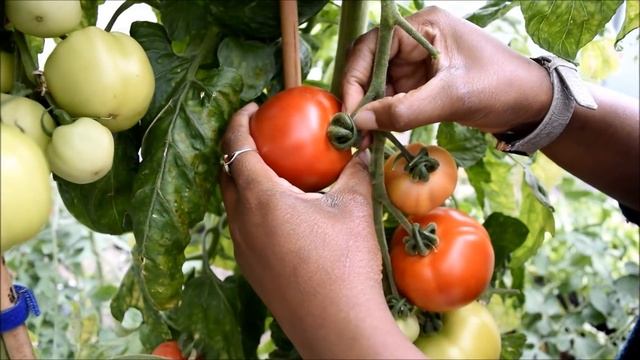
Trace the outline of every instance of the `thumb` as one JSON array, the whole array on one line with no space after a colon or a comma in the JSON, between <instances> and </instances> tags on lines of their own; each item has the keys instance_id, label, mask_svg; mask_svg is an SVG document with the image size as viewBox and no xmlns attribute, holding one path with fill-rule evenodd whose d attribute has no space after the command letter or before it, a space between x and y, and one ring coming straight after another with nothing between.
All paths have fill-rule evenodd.
<instances>
[{"instance_id":1,"label":"thumb","mask_svg":"<svg viewBox=\"0 0 640 360\"><path fill-rule=\"evenodd\" d=\"M369 151L360 151L357 155L353 157L343 170L339 177L330 190L326 195L332 195L338 198L342 198L354 196L361 197L370 203L371 201L371 185L369 173Z\"/></svg>"},{"instance_id":2,"label":"thumb","mask_svg":"<svg viewBox=\"0 0 640 360\"><path fill-rule=\"evenodd\" d=\"M446 119L451 108L452 99L451 92L446 84L440 77L435 77L420 87L405 93L401 93L374 101L362 107L354 117L354 121L358 129L365 130L379 130L404 131L424 125L442 121Z\"/></svg>"}]
</instances>

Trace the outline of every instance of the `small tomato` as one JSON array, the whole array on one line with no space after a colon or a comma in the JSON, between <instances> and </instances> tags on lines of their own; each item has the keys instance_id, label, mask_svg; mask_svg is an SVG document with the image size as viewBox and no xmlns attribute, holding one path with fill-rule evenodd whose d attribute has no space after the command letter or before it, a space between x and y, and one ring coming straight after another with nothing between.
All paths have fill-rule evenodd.
<instances>
[{"instance_id":1,"label":"small tomato","mask_svg":"<svg viewBox=\"0 0 640 360\"><path fill-rule=\"evenodd\" d=\"M404 213L410 215L423 215L440 205L452 194L456 186L457 178L457 169L455 161L451 155L443 148L431 145L427 146L418 143L414 143L407 146L407 150L415 156L425 146L429 156L437 160L439 164L438 168L429 175L428 181L414 180L404 169L407 162L403 157L398 158L399 152L387 159L384 169L385 186L391 202Z\"/></svg>"},{"instance_id":2,"label":"small tomato","mask_svg":"<svg viewBox=\"0 0 640 360\"><path fill-rule=\"evenodd\" d=\"M84 184L93 182L101 178L110 171L113 162L114 150L114 141L112 133L105 127L98 122L90 118L80 118L73 123L58 127L53 133L52 140L47 149L47 155L53 172L64 179L77 184Z\"/></svg>"},{"instance_id":3,"label":"small tomato","mask_svg":"<svg viewBox=\"0 0 640 360\"><path fill-rule=\"evenodd\" d=\"M441 329L437 332L419 337L415 344L428 358L435 359L499 359L501 351L501 340L499 328L489 311L481 304L477 302L473 302L461 308L444 313L442 318L443 324Z\"/></svg>"}]
</instances>

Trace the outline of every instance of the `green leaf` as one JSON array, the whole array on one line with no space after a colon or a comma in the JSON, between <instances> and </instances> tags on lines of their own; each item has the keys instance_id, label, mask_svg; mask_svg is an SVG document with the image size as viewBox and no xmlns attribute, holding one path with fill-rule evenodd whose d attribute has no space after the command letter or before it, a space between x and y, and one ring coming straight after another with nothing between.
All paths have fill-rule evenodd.
<instances>
[{"instance_id":1,"label":"green leaf","mask_svg":"<svg viewBox=\"0 0 640 360\"><path fill-rule=\"evenodd\" d=\"M617 46L620 41L629 33L640 26L640 2L636 0L627 0L625 3L626 7L625 12L625 19L622 27L618 33L616 39L615 45Z\"/></svg>"},{"instance_id":2,"label":"green leaf","mask_svg":"<svg viewBox=\"0 0 640 360\"><path fill-rule=\"evenodd\" d=\"M577 52L603 30L621 4L624 0L605 0L589 1L569 0L565 1L543 0L532 1L528 0L522 0L521 9L525 19L525 27L532 40L541 47L561 57L571 61L575 59Z\"/></svg>"},{"instance_id":3,"label":"green leaf","mask_svg":"<svg viewBox=\"0 0 640 360\"><path fill-rule=\"evenodd\" d=\"M128 354L130 355L125 355L114 357L113 356L112 360L164 360L168 359L166 357L147 354Z\"/></svg>"},{"instance_id":4,"label":"green leaf","mask_svg":"<svg viewBox=\"0 0 640 360\"><path fill-rule=\"evenodd\" d=\"M487 146L483 133L476 129L449 122L450 123L441 123L438 128L437 137L438 145L449 151L455 159L458 165L464 168L472 166L484 157Z\"/></svg>"},{"instance_id":5,"label":"green leaf","mask_svg":"<svg viewBox=\"0 0 640 360\"><path fill-rule=\"evenodd\" d=\"M527 341L527 338L525 334L520 332L514 331L509 332L501 334L501 342L502 348L501 350L500 359L509 360L516 360L521 358Z\"/></svg>"},{"instance_id":6,"label":"green leaf","mask_svg":"<svg viewBox=\"0 0 640 360\"><path fill-rule=\"evenodd\" d=\"M153 308L148 300L146 300L141 290L140 284L141 280L136 268L131 266L122 280L117 294L112 300L110 305L111 313L116 320L123 322L127 313L133 308L138 310L142 313L143 319L143 324L138 328L140 332L140 340L145 347L152 349L160 343L172 338L171 332L167 326L163 321L161 315Z\"/></svg>"},{"instance_id":7,"label":"green leaf","mask_svg":"<svg viewBox=\"0 0 640 360\"><path fill-rule=\"evenodd\" d=\"M269 327L271 334L271 338L274 344L277 349L273 351L269 354L269 359L301 359L301 357L296 349L293 344L286 335L275 319L274 318Z\"/></svg>"},{"instance_id":8,"label":"green leaf","mask_svg":"<svg viewBox=\"0 0 640 360\"><path fill-rule=\"evenodd\" d=\"M200 66L198 61L209 52L211 43L205 40L200 51L185 63L185 59L170 52L170 45L162 26L150 23L133 23L132 34L148 52L156 74L162 74L167 70L173 72L156 80L156 91L162 93L157 99L165 98L167 106L159 111L147 129L142 147L142 162L134 183L134 193L131 210L136 246L133 251L134 263L142 276L142 288L157 309L168 309L178 304L183 282L182 265L185 259L184 250L190 240L189 229L202 219L213 193L219 168L220 151L218 144L227 121L240 104L241 78L235 70L228 68L209 70L193 71ZM151 111L157 111L159 107L153 104ZM182 69L183 74L172 73Z\"/></svg>"},{"instance_id":9,"label":"green leaf","mask_svg":"<svg viewBox=\"0 0 640 360\"><path fill-rule=\"evenodd\" d=\"M465 19L481 27L486 27L490 23L502 17L508 13L517 3L510 0L489 0L485 5L472 13L466 16L465 15Z\"/></svg>"},{"instance_id":10,"label":"green leaf","mask_svg":"<svg viewBox=\"0 0 640 360\"><path fill-rule=\"evenodd\" d=\"M210 358L244 358L240 323L236 317L234 306L238 306L236 293L234 288L224 284L209 271L199 276L193 278L186 283L183 295L183 299L175 313L176 325L179 330L193 335L197 342L196 346Z\"/></svg>"},{"instance_id":11,"label":"green leaf","mask_svg":"<svg viewBox=\"0 0 640 360\"><path fill-rule=\"evenodd\" d=\"M279 5L278 0L235 0L233 1L210 1L209 3L211 14L216 24L225 32L237 36L241 36L248 39L261 39L272 40L280 37L280 24ZM302 24L324 7L328 0L307 0L298 2L298 15L299 23Z\"/></svg>"},{"instance_id":12,"label":"green leaf","mask_svg":"<svg viewBox=\"0 0 640 360\"><path fill-rule=\"evenodd\" d=\"M525 182L530 188L532 192L535 197L540 203L551 211L555 211L549 200L547 194L547 192L541 184L528 166L524 168L524 178Z\"/></svg>"},{"instance_id":13,"label":"green leaf","mask_svg":"<svg viewBox=\"0 0 640 360\"><path fill-rule=\"evenodd\" d=\"M478 201L481 207L485 213L500 212L506 215L516 216L518 211L514 186L511 174L513 165L496 158L491 151L488 151L486 157L471 167L464 169L467 173L470 183L475 189Z\"/></svg>"},{"instance_id":14,"label":"green leaf","mask_svg":"<svg viewBox=\"0 0 640 360\"><path fill-rule=\"evenodd\" d=\"M132 224L128 212L132 195L133 180L138 168L138 154L140 142L138 127L114 134L114 140L115 150L112 168L104 177L92 183L86 184L75 184L58 177L55 178L61 198L69 212L80 222L96 232L112 234L121 234L132 230Z\"/></svg>"},{"instance_id":15,"label":"green leaf","mask_svg":"<svg viewBox=\"0 0 640 360\"><path fill-rule=\"evenodd\" d=\"M428 145L434 143L435 130L435 126L432 124L426 125L418 127L412 130L410 136L410 143L418 142L424 144Z\"/></svg>"},{"instance_id":16,"label":"green leaf","mask_svg":"<svg viewBox=\"0 0 640 360\"><path fill-rule=\"evenodd\" d=\"M219 61L221 66L233 68L237 70L241 74L243 82L243 89L241 95L241 99L245 101L249 101L261 94L263 90L270 81L276 71L276 62L274 56L274 52L275 48L271 45L267 45L256 41L248 41L235 38L229 37L222 41L218 48L217 53Z\"/></svg>"},{"instance_id":17,"label":"green leaf","mask_svg":"<svg viewBox=\"0 0 640 360\"><path fill-rule=\"evenodd\" d=\"M495 265L496 269L504 267L507 264L510 254L522 244L526 239L529 231L525 224L517 218L512 217L499 213L492 213L485 221L483 225L489 234L495 254Z\"/></svg>"},{"instance_id":18,"label":"green leaf","mask_svg":"<svg viewBox=\"0 0 640 360\"><path fill-rule=\"evenodd\" d=\"M171 40L176 41L190 40L195 41L201 40L208 31L213 25L208 3L207 1L199 0L190 0L187 7L185 1L164 0L159 2L158 7L160 18Z\"/></svg>"},{"instance_id":19,"label":"green leaf","mask_svg":"<svg viewBox=\"0 0 640 360\"><path fill-rule=\"evenodd\" d=\"M151 63L155 76L156 85L152 101L146 114L142 120L143 128L147 128L164 108L165 109L184 84L191 62L191 58L174 54L171 46L171 41L162 25L148 22L134 22L131 27L130 32L131 36L138 41L145 51Z\"/></svg>"},{"instance_id":20,"label":"green leaf","mask_svg":"<svg viewBox=\"0 0 640 360\"><path fill-rule=\"evenodd\" d=\"M522 201L519 218L525 223L529 230L529 233L525 242L512 253L512 257L510 265L511 269L518 268L524 265L525 262L536 253L543 242L547 232L553 235L555 232L555 223L553 215L550 209L539 202L529 185L523 182L522 189Z\"/></svg>"},{"instance_id":21,"label":"green leaf","mask_svg":"<svg viewBox=\"0 0 640 360\"><path fill-rule=\"evenodd\" d=\"M105 0L80 0L81 7L83 12L81 23L82 28L90 26L95 26L97 21L98 13L98 9L99 5L103 4Z\"/></svg>"},{"instance_id":22,"label":"green leaf","mask_svg":"<svg viewBox=\"0 0 640 360\"><path fill-rule=\"evenodd\" d=\"M604 315L608 314L610 310L610 305L607 294L602 288L598 287L592 287L589 292L589 300L594 308Z\"/></svg>"},{"instance_id":23,"label":"green leaf","mask_svg":"<svg viewBox=\"0 0 640 360\"><path fill-rule=\"evenodd\" d=\"M237 300L233 302L235 309L236 316L240 324L242 336L242 345L245 358L257 358L257 350L261 337L264 332L264 326L267 315L267 309L245 278L240 275L234 275L225 279L224 284L226 286L235 289Z\"/></svg>"}]
</instances>

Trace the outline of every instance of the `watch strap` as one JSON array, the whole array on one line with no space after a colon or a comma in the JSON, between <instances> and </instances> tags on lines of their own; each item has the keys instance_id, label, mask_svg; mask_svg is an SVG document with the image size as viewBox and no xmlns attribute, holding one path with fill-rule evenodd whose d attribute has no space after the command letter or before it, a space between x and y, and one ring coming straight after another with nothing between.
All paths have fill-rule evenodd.
<instances>
[{"instance_id":1,"label":"watch strap","mask_svg":"<svg viewBox=\"0 0 640 360\"><path fill-rule=\"evenodd\" d=\"M525 155L529 155L553 142L563 131L573 115L576 103L581 106L590 109L596 109L597 105L592 96L578 75L576 67L571 63L553 56L541 56L532 60L544 67L549 73L553 89L553 96L550 108L542 121L536 129L523 138L509 142L513 136L508 133L496 135L498 140L497 149L502 151Z\"/></svg>"},{"instance_id":2,"label":"watch strap","mask_svg":"<svg viewBox=\"0 0 640 360\"><path fill-rule=\"evenodd\" d=\"M15 284L12 286L16 296L16 303L12 306L4 310L0 314L0 332L3 333L15 329L24 323L31 312L36 316L40 315L40 311L35 296L29 288Z\"/></svg>"}]
</instances>

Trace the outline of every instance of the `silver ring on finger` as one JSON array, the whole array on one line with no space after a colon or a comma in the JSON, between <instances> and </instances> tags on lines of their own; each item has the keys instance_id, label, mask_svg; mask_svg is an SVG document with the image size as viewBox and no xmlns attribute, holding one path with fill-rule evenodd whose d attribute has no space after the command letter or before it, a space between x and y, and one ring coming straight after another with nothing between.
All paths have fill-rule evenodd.
<instances>
[{"instance_id":1,"label":"silver ring on finger","mask_svg":"<svg viewBox=\"0 0 640 360\"><path fill-rule=\"evenodd\" d=\"M256 149L248 148L244 149L243 149L236 151L235 151L230 154L224 154L221 162L223 166L225 172L229 175L231 175L230 172L230 166L231 164L240 154L251 151L257 151Z\"/></svg>"}]
</instances>

